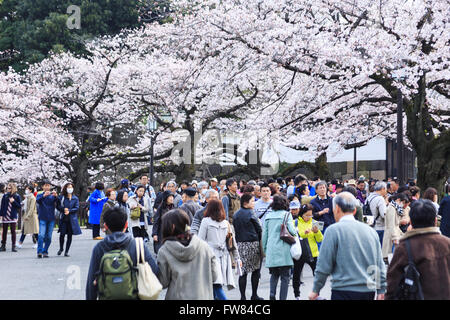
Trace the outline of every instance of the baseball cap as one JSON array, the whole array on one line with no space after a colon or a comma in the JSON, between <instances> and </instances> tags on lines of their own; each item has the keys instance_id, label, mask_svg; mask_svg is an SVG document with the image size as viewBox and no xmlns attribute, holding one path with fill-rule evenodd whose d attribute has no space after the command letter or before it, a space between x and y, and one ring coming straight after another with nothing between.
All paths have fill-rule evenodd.
<instances>
[{"instance_id":1,"label":"baseball cap","mask_svg":"<svg viewBox=\"0 0 450 320\"><path fill-rule=\"evenodd\" d=\"M122 185L129 184L129 180L128 179L124 179L120 181L122 182L121 183Z\"/></svg>"},{"instance_id":2,"label":"baseball cap","mask_svg":"<svg viewBox=\"0 0 450 320\"><path fill-rule=\"evenodd\" d=\"M217 182L219 181L215 178L211 178L210 181L214 181Z\"/></svg>"},{"instance_id":3,"label":"baseball cap","mask_svg":"<svg viewBox=\"0 0 450 320\"><path fill-rule=\"evenodd\" d=\"M296 200L292 201L291 200L289 207L289 209L300 209L300 202Z\"/></svg>"}]
</instances>

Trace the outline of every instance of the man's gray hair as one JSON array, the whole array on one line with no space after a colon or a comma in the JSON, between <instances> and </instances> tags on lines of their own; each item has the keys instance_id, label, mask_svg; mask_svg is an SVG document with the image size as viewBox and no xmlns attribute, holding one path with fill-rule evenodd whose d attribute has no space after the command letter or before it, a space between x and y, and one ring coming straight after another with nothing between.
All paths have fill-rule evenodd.
<instances>
[{"instance_id":1,"label":"man's gray hair","mask_svg":"<svg viewBox=\"0 0 450 320\"><path fill-rule=\"evenodd\" d=\"M216 190L212 189L208 189L210 190L206 190L205 197L205 199L209 199L210 198L212 194L216 194L218 198L219 197L219 193Z\"/></svg>"},{"instance_id":2,"label":"man's gray hair","mask_svg":"<svg viewBox=\"0 0 450 320\"><path fill-rule=\"evenodd\" d=\"M386 183L382 181L378 181L374 186L374 191L379 191L383 189L387 189L387 185Z\"/></svg>"},{"instance_id":3,"label":"man's gray hair","mask_svg":"<svg viewBox=\"0 0 450 320\"><path fill-rule=\"evenodd\" d=\"M176 189L177 185L177 183L175 181L171 180L172 181L168 181L166 184L166 187L169 187L170 185L174 185Z\"/></svg>"},{"instance_id":4,"label":"man's gray hair","mask_svg":"<svg viewBox=\"0 0 450 320\"><path fill-rule=\"evenodd\" d=\"M325 181L322 181L318 182L315 186L316 191L318 187L322 185L324 185L327 189L327 183Z\"/></svg>"},{"instance_id":5,"label":"man's gray hair","mask_svg":"<svg viewBox=\"0 0 450 320\"><path fill-rule=\"evenodd\" d=\"M345 191L336 195L333 199L333 209L335 209L337 205L344 213L353 213L355 210L357 206L357 199L350 193Z\"/></svg>"},{"instance_id":6,"label":"man's gray hair","mask_svg":"<svg viewBox=\"0 0 450 320\"><path fill-rule=\"evenodd\" d=\"M204 181L200 181L202 182L198 183L198 188L200 189L204 187L204 186L208 186L208 182Z\"/></svg>"}]
</instances>

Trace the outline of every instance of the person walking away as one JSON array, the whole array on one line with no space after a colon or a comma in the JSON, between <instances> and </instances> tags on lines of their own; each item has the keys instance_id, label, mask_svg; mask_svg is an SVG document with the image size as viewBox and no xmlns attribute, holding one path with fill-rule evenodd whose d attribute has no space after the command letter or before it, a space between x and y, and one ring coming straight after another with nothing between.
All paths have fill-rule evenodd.
<instances>
[{"instance_id":1,"label":"person walking away","mask_svg":"<svg viewBox=\"0 0 450 320\"><path fill-rule=\"evenodd\" d=\"M128 225L132 232L134 237L140 237L148 241L149 237L147 232L148 228L148 221L147 216L150 209L148 206L148 202L145 201L145 186L139 184L135 191L135 195L129 198L127 202L130 208L130 213L128 221ZM139 217L132 217L132 213L134 209L139 211Z\"/></svg>"},{"instance_id":2,"label":"person walking away","mask_svg":"<svg viewBox=\"0 0 450 320\"><path fill-rule=\"evenodd\" d=\"M442 217L441 218L440 230L444 236L449 237L450 237L450 184L446 186L446 195L441 201L438 214Z\"/></svg>"},{"instance_id":3,"label":"person walking away","mask_svg":"<svg viewBox=\"0 0 450 320\"><path fill-rule=\"evenodd\" d=\"M121 209L117 207L114 207L105 212L104 217L104 224L106 229L111 231L105 237L104 239L96 244L92 252L86 286L86 300L96 300L100 295L98 284L98 279L101 275L101 267L100 263L104 255L114 249L126 250L135 268L137 264L136 242L131 233L125 233L128 227L128 218L125 212ZM157 277L159 274L159 270L155 261L152 257L148 247L144 245L144 250L145 260L150 266L153 272ZM133 298L138 299L137 294L135 292Z\"/></svg>"},{"instance_id":4,"label":"person walking away","mask_svg":"<svg viewBox=\"0 0 450 320\"><path fill-rule=\"evenodd\" d=\"M94 191L89 198L90 206L89 222L92 226L92 234L93 240L101 240L104 238L100 236L100 218L104 203L108 200L107 199L103 191L104 189L104 184L101 182L97 182L95 186L95 190Z\"/></svg>"},{"instance_id":5,"label":"person walking away","mask_svg":"<svg viewBox=\"0 0 450 320\"><path fill-rule=\"evenodd\" d=\"M33 249L37 248L38 235L39 231L39 223L37 211L36 199L33 193L34 188L31 184L25 188L24 209L23 221L22 230L22 234L19 242L16 247L21 249L27 234L31 234L33 242L34 242Z\"/></svg>"},{"instance_id":6,"label":"person walking away","mask_svg":"<svg viewBox=\"0 0 450 320\"><path fill-rule=\"evenodd\" d=\"M386 264L388 263L388 255L394 252L394 247L398 245L399 241L403 234L400 228L400 221L404 218L405 212L409 204L409 200L406 194L398 193L391 197L390 198L390 203L387 208L385 216L385 229L383 239L383 243L382 248L383 258Z\"/></svg>"},{"instance_id":7,"label":"person walking away","mask_svg":"<svg viewBox=\"0 0 450 320\"><path fill-rule=\"evenodd\" d=\"M219 196L218 192L212 189L211 189L206 192L205 196L206 206L201 208L195 213L191 226L191 231L189 231L193 234L198 234L198 231L202 220L204 216L204 213L207 207L207 204L212 200L219 200Z\"/></svg>"},{"instance_id":8,"label":"person walking away","mask_svg":"<svg viewBox=\"0 0 450 320\"><path fill-rule=\"evenodd\" d=\"M434 205L431 201L421 199L415 201L411 204L410 217L412 228L404 234L395 250L387 275L387 287L386 300L392 300L397 299L397 291L404 275L405 269L409 264L407 245L408 241L413 261L420 276L420 282L424 300L450 300L450 239L440 234L439 228L436 227L437 223L437 218Z\"/></svg>"},{"instance_id":9,"label":"person walking away","mask_svg":"<svg viewBox=\"0 0 450 320\"><path fill-rule=\"evenodd\" d=\"M241 198L241 207L234 215L233 221L236 237L237 246L242 263L242 274L239 278L239 287L241 296L241 300L246 300L246 295L247 275L251 272L251 277L252 293L251 300L264 300L263 298L259 297L257 293L260 277L260 273L262 258L260 243L262 236L262 229L259 220L253 211L255 204L254 196L244 193Z\"/></svg>"},{"instance_id":10,"label":"person walking away","mask_svg":"<svg viewBox=\"0 0 450 320\"><path fill-rule=\"evenodd\" d=\"M226 296L223 290L223 286L227 286L228 290L235 288L234 276L233 274L231 256L227 248L226 242L228 234L232 233L232 229L229 223L226 219L225 212L222 203L216 200L211 200L205 212L205 216L202 221L199 230L198 237L208 243L216 257L219 268L218 276L214 283L214 295L216 300L227 300ZM233 235L233 248L231 252L234 256L236 262L242 266L234 234Z\"/></svg>"},{"instance_id":11,"label":"person walking away","mask_svg":"<svg viewBox=\"0 0 450 320\"><path fill-rule=\"evenodd\" d=\"M373 300L377 295L377 300L383 300L386 289L386 267L383 261L379 238L375 230L366 224L355 220L354 215L356 211L357 200L351 193L343 192L333 197L333 213L337 222L329 227L324 235L316 268L313 289L309 296L309 300L315 300L324 286L327 278L330 274L332 278L332 291L331 300Z\"/></svg>"},{"instance_id":12,"label":"person walking away","mask_svg":"<svg viewBox=\"0 0 450 320\"><path fill-rule=\"evenodd\" d=\"M10 228L11 232L12 252L17 252L16 245L16 227L18 218L18 214L22 207L21 198L17 192L17 185L14 183L9 183L6 190L8 192L2 197L0 216L2 219L3 226L2 241L0 251L6 251L6 244L7 240L8 228Z\"/></svg>"},{"instance_id":13,"label":"person walking away","mask_svg":"<svg viewBox=\"0 0 450 320\"><path fill-rule=\"evenodd\" d=\"M61 213L59 228L60 237L59 240L60 244L60 248L58 252L57 251L58 256L61 255L64 249L65 236L67 235L67 239L65 251L64 256L69 257L68 253L72 242L72 236L82 234L78 221L79 200L78 197L73 194L74 188L72 183L66 183L63 187L61 194L56 204L58 209Z\"/></svg>"},{"instance_id":14,"label":"person walking away","mask_svg":"<svg viewBox=\"0 0 450 320\"><path fill-rule=\"evenodd\" d=\"M271 275L270 282L270 300L275 300L276 292L278 281L281 276L280 300L286 300L288 291L290 276L290 271L293 264L293 260L290 253L290 249L291 245L280 239L280 231L281 225L285 219L286 221L286 225L289 233L293 236L297 235L293 222L292 216L289 211L289 204L287 198L280 195L273 196L273 201L270 206L271 211L266 214L266 218L263 227L262 243L263 251L266 257L265 266L268 268Z\"/></svg>"},{"instance_id":15,"label":"person walking away","mask_svg":"<svg viewBox=\"0 0 450 320\"><path fill-rule=\"evenodd\" d=\"M158 277L164 289L168 288L165 297L166 300L214 300L213 283L218 279L219 268L216 257L207 243L203 241L196 235L190 233L189 222L189 217L183 210L177 209L173 209L162 216L162 245L158 253L157 261L160 272ZM203 270L195 274L195 270Z\"/></svg>"},{"instance_id":16,"label":"person walking away","mask_svg":"<svg viewBox=\"0 0 450 320\"><path fill-rule=\"evenodd\" d=\"M38 206L39 232L38 238L37 257L40 258L48 258L48 250L50 246L52 238L53 229L55 224L55 218L56 202L58 201L57 194L55 190L51 191L51 185L50 181L44 179L42 189L43 187L43 192L37 194L36 201Z\"/></svg>"},{"instance_id":17,"label":"person walking away","mask_svg":"<svg viewBox=\"0 0 450 320\"><path fill-rule=\"evenodd\" d=\"M311 268L314 276L319 254L318 243L322 242L324 236L317 226L313 225L314 220L312 219L313 215L313 207L309 204L305 204L301 206L299 214L297 227L300 238L307 239L311 253L310 257L303 253L299 260L294 260L293 285L295 299L300 301L300 280L304 264L307 263Z\"/></svg>"},{"instance_id":18,"label":"person walking away","mask_svg":"<svg viewBox=\"0 0 450 320\"><path fill-rule=\"evenodd\" d=\"M366 201L366 206L369 206L370 212L374 218L374 222L373 226L375 230L379 236L380 244L382 246L385 227L386 202L385 198L387 194L386 182L378 181L374 186L374 192L369 195Z\"/></svg>"},{"instance_id":19,"label":"person walking away","mask_svg":"<svg viewBox=\"0 0 450 320\"><path fill-rule=\"evenodd\" d=\"M162 218L164 214L171 210L175 208L174 205L174 196L172 192L168 190L165 190L162 196L162 201L155 215L155 218L153 226L152 233L154 249L155 254L157 254L162 244L162 227L161 229L162 222Z\"/></svg>"},{"instance_id":20,"label":"person walking away","mask_svg":"<svg viewBox=\"0 0 450 320\"><path fill-rule=\"evenodd\" d=\"M102 232L109 234L112 232L104 227L104 213L108 210L112 208L116 205L116 199L117 195L114 189L110 188L108 188L105 193L105 195L108 199L104 205L102 209L102 211L100 219L100 225Z\"/></svg>"}]
</instances>

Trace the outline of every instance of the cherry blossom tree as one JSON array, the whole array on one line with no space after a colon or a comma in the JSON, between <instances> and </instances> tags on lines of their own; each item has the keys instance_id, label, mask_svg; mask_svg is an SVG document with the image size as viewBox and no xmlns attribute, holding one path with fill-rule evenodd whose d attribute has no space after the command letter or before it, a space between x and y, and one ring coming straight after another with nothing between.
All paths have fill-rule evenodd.
<instances>
[{"instance_id":1,"label":"cherry blossom tree","mask_svg":"<svg viewBox=\"0 0 450 320\"><path fill-rule=\"evenodd\" d=\"M256 119L275 130L280 130L280 136L285 136L287 145L306 147L318 154L327 148L333 140L345 146L358 145L376 136L394 137L396 130L397 101L400 91L404 109L408 142L416 151L418 159L418 184L424 188L430 186L440 187L449 175L450 147L450 110L449 97L450 91L449 52L450 32L449 24L450 8L447 1L406 0L370 1L366 0L346 1L329 0L271 1L200 1L197 6L190 1L175 1L183 13L189 10L191 19L202 22L202 30L206 30L229 45L245 48L242 54L251 58L261 71L261 77L267 76L263 71L278 68L277 87L282 88L283 80L292 79L279 93L280 98L275 104L271 101L257 113Z\"/></svg>"}]
</instances>

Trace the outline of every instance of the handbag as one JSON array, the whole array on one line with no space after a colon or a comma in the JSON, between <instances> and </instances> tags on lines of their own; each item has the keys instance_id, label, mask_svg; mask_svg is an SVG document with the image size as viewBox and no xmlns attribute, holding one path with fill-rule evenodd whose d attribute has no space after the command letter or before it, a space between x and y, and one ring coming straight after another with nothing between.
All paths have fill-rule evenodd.
<instances>
[{"instance_id":1,"label":"handbag","mask_svg":"<svg viewBox=\"0 0 450 320\"><path fill-rule=\"evenodd\" d=\"M299 260L302 254L302 250L299 238L296 235L295 240L296 241L293 245L292 243L290 250L291 256L294 260Z\"/></svg>"},{"instance_id":2,"label":"handbag","mask_svg":"<svg viewBox=\"0 0 450 320\"><path fill-rule=\"evenodd\" d=\"M310 247L308 238L302 238L301 240L300 238L301 251L302 249L301 259L306 262L312 262L314 259L312 255L311 249Z\"/></svg>"},{"instance_id":3,"label":"handbag","mask_svg":"<svg viewBox=\"0 0 450 320\"><path fill-rule=\"evenodd\" d=\"M135 207L137 208L131 209L130 214L130 218L133 220L137 220L139 219L141 214L140 207Z\"/></svg>"},{"instance_id":4,"label":"handbag","mask_svg":"<svg viewBox=\"0 0 450 320\"><path fill-rule=\"evenodd\" d=\"M295 243L296 242L295 237L290 234L289 232L286 224L288 215L291 213L287 212L284 219L280 229L280 239L287 243L291 245Z\"/></svg>"},{"instance_id":5,"label":"handbag","mask_svg":"<svg viewBox=\"0 0 450 320\"><path fill-rule=\"evenodd\" d=\"M143 238L135 238L136 243L137 263L137 277L138 295L141 300L156 300L162 290L162 286L155 274L153 272L149 264L145 260L145 253L144 249Z\"/></svg>"},{"instance_id":6,"label":"handbag","mask_svg":"<svg viewBox=\"0 0 450 320\"><path fill-rule=\"evenodd\" d=\"M228 232L226 238L226 247L229 252L234 251L236 249L234 245L233 236L232 230L231 229L230 224L227 220L228 230Z\"/></svg>"}]
</instances>

